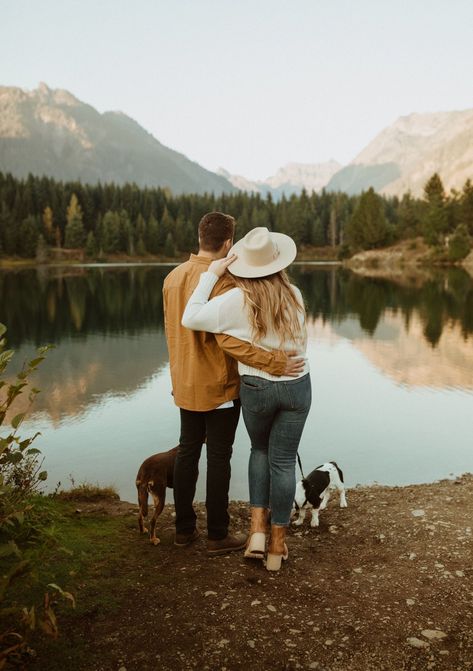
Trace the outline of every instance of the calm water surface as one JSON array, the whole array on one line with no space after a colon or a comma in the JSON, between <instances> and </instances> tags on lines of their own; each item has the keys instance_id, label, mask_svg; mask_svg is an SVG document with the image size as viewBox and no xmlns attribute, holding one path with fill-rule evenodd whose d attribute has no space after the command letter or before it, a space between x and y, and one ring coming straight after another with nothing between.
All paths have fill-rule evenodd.
<instances>
[{"instance_id":1,"label":"calm water surface","mask_svg":"<svg viewBox=\"0 0 473 671\"><path fill-rule=\"evenodd\" d=\"M309 310L309 355L313 388L313 404L299 450L306 471L326 460L337 460L345 472L348 487L363 483L401 484L427 482L473 470L472 427L473 405L473 279L462 270L428 272L391 281L358 277L345 269L313 266L293 266L292 277L302 290ZM172 401L163 322L161 288L169 266L135 266L54 268L0 272L0 321L8 325L8 345L17 351L11 375L39 344L54 343L56 347L36 373L35 385L42 390L27 421L22 426L22 435L42 431L36 443L45 456L50 490L60 481L67 487L70 480L116 485L123 499L135 500L134 476L143 458L178 444L179 414ZM241 420L234 448L231 498L247 499L246 475L249 442ZM203 459L197 497L203 499L205 466Z\"/></svg>"}]
</instances>

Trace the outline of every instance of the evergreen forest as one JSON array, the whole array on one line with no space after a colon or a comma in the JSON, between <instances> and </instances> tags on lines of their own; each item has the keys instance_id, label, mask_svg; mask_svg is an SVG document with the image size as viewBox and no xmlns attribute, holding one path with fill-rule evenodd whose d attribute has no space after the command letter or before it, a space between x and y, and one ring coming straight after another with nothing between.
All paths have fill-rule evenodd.
<instances>
[{"instance_id":1,"label":"evergreen forest","mask_svg":"<svg viewBox=\"0 0 473 671\"><path fill-rule=\"evenodd\" d=\"M462 190L447 193L438 174L434 174L425 185L422 198L415 198L408 192L403 197L378 195L372 188L360 195L350 196L340 192L302 193L275 201L269 196L243 192L233 194L173 195L167 188L141 188L134 184L83 184L79 182L62 182L49 178L30 175L25 179L18 179L9 174L0 173L0 257L23 257L43 262L47 260L52 250L78 250L90 260L105 260L112 255L139 257L152 256L170 259L179 258L197 247L197 223L206 212L217 210L232 214L237 220L237 240L258 225L293 236L299 248L332 247L341 258L350 256L357 251L387 246L400 240L422 236L428 244L441 250L449 261L461 260L470 252L473 233L473 183L468 179Z\"/></svg>"}]
</instances>

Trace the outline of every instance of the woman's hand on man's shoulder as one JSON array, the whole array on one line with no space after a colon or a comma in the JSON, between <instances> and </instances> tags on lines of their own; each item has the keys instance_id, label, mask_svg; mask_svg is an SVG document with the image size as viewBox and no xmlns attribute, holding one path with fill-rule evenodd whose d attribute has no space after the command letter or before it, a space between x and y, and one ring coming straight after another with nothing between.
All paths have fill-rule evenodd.
<instances>
[{"instance_id":1,"label":"woman's hand on man's shoulder","mask_svg":"<svg viewBox=\"0 0 473 671\"><path fill-rule=\"evenodd\" d=\"M227 269L237 258L237 254L232 254L231 256L216 260L212 261L208 268L208 272L214 273L217 277L222 277L225 273Z\"/></svg>"}]
</instances>

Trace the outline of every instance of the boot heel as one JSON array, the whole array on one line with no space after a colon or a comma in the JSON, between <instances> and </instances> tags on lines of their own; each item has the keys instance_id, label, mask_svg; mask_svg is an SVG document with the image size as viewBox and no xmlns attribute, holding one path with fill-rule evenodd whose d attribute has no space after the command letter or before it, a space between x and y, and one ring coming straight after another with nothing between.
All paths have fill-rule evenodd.
<instances>
[{"instance_id":1,"label":"boot heel","mask_svg":"<svg viewBox=\"0 0 473 671\"><path fill-rule=\"evenodd\" d=\"M266 562L266 569L270 571L279 571L283 560L286 561L288 558L288 550L286 545L284 543L284 550L283 554L279 554L273 553L268 552Z\"/></svg>"},{"instance_id":2,"label":"boot heel","mask_svg":"<svg viewBox=\"0 0 473 671\"><path fill-rule=\"evenodd\" d=\"M282 555L276 554L268 554L267 556L266 565L266 569L269 571L279 571L281 567L282 559Z\"/></svg>"},{"instance_id":3,"label":"boot heel","mask_svg":"<svg viewBox=\"0 0 473 671\"><path fill-rule=\"evenodd\" d=\"M244 558L260 559L264 559L266 537L264 533L260 532L255 532L251 534L248 545L244 553Z\"/></svg>"}]
</instances>

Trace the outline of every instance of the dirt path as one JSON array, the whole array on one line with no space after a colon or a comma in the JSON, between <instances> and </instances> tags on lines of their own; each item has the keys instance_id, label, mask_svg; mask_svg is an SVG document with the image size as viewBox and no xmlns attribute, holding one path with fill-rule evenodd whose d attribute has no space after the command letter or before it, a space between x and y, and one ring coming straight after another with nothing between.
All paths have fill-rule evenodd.
<instances>
[{"instance_id":1,"label":"dirt path","mask_svg":"<svg viewBox=\"0 0 473 671\"><path fill-rule=\"evenodd\" d=\"M166 507L159 524L160 545L155 547L138 534L128 506L109 504L116 512L125 511L122 536L113 564L96 569L105 576L118 571L123 579L113 616L101 617L100 604L108 589L91 596L88 611L65 622L64 634L72 651L76 643L85 646L87 663L76 667L71 653L64 653L63 668L128 671L159 669L163 671L195 669L216 670L258 669L267 670L317 669L321 671L362 671L443 669L447 671L473 670L473 566L472 562L473 476L469 475L454 481L400 488L373 487L348 490L348 509L340 509L333 499L321 517L320 529L292 529L288 540L290 558L277 575L268 573L262 564L245 562L240 554L208 559L204 535L191 548L174 548L172 506ZM248 515L247 504L232 503L233 529L246 530ZM202 508L198 509L201 529L206 529ZM38 660L34 668L50 668L45 661Z\"/></svg>"}]
</instances>

